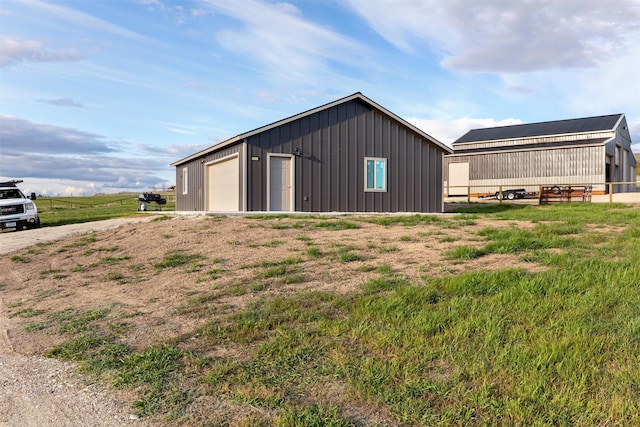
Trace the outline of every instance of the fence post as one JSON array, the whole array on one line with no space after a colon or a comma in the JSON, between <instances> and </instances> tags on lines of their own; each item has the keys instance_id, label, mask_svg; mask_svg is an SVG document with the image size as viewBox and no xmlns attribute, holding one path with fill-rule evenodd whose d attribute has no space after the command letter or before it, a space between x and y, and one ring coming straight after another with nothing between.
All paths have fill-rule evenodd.
<instances>
[{"instance_id":1,"label":"fence post","mask_svg":"<svg viewBox=\"0 0 640 427\"><path fill-rule=\"evenodd\" d=\"M502 191L503 187L501 184L499 187L499 193L498 195L499 203L502 204L503 195Z\"/></svg>"},{"instance_id":2,"label":"fence post","mask_svg":"<svg viewBox=\"0 0 640 427\"><path fill-rule=\"evenodd\" d=\"M613 200L613 183L609 183L609 203L612 204Z\"/></svg>"},{"instance_id":3,"label":"fence post","mask_svg":"<svg viewBox=\"0 0 640 427\"><path fill-rule=\"evenodd\" d=\"M467 187L467 203L470 203L470 190L471 186L469 184Z\"/></svg>"},{"instance_id":4,"label":"fence post","mask_svg":"<svg viewBox=\"0 0 640 427\"><path fill-rule=\"evenodd\" d=\"M543 187L541 183L538 187L538 204L540 205L542 201L542 191Z\"/></svg>"}]
</instances>

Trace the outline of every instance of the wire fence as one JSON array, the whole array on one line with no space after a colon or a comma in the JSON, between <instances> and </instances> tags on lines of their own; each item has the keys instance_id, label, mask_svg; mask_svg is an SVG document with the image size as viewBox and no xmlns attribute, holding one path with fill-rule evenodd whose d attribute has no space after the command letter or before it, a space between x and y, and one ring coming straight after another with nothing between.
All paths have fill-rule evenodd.
<instances>
[{"instance_id":1,"label":"wire fence","mask_svg":"<svg viewBox=\"0 0 640 427\"><path fill-rule=\"evenodd\" d=\"M112 196L92 196L72 198L58 197L40 197L36 200L39 209L48 209L52 210L59 209L86 209L116 206L124 206L126 205L137 206L138 200L138 194L130 194L125 196L115 198ZM169 203L175 202L175 193L163 194Z\"/></svg>"}]
</instances>

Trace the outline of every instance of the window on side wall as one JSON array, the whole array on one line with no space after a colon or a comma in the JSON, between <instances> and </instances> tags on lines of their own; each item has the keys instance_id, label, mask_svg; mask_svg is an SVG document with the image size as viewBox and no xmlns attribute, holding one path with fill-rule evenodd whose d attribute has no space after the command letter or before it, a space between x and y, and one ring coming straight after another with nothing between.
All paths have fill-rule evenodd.
<instances>
[{"instance_id":1,"label":"window on side wall","mask_svg":"<svg viewBox=\"0 0 640 427\"><path fill-rule=\"evenodd\" d=\"M365 160L365 191L370 192L386 192L387 184L387 159L383 158L367 158Z\"/></svg>"},{"instance_id":2,"label":"window on side wall","mask_svg":"<svg viewBox=\"0 0 640 427\"><path fill-rule=\"evenodd\" d=\"M188 194L188 170L187 168L183 168L182 171L182 194Z\"/></svg>"}]
</instances>

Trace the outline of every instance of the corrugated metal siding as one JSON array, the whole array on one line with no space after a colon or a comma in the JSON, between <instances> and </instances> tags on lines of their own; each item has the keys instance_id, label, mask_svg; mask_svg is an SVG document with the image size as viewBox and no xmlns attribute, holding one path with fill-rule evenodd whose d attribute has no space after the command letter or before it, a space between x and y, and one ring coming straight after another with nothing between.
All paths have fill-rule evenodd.
<instances>
[{"instance_id":1,"label":"corrugated metal siding","mask_svg":"<svg viewBox=\"0 0 640 427\"><path fill-rule=\"evenodd\" d=\"M489 185L485 188L476 187L471 189L471 193L491 193L496 191L497 185L510 186L532 184L580 184L605 182L605 150L603 145L593 147L579 147L550 150L520 151L492 153L449 157L445 160L446 165L453 162L469 162L469 185L473 186L482 185ZM445 169L445 186L448 181L448 165Z\"/></svg>"},{"instance_id":2,"label":"corrugated metal siding","mask_svg":"<svg viewBox=\"0 0 640 427\"><path fill-rule=\"evenodd\" d=\"M242 144L238 144L217 152L210 153L203 157L195 159L176 168L176 210L181 211L201 211L205 210L205 164L212 161L226 157L233 154L241 152ZM186 167L188 170L188 194L182 194L182 170ZM243 182L242 177L244 167L241 161L240 168L240 182Z\"/></svg>"},{"instance_id":3,"label":"corrugated metal siding","mask_svg":"<svg viewBox=\"0 0 640 427\"><path fill-rule=\"evenodd\" d=\"M441 186L443 150L379 111L354 100L318 112L248 138L247 143L247 159L256 156L261 160L249 162L247 182L247 211L261 211L267 209L266 199L267 153L291 154L298 147L302 154L294 159L296 192L294 206L295 211L322 212L330 211L351 212L439 212L442 208L442 190ZM365 157L387 158L387 192L364 192L364 161Z\"/></svg>"},{"instance_id":4,"label":"corrugated metal siding","mask_svg":"<svg viewBox=\"0 0 640 427\"><path fill-rule=\"evenodd\" d=\"M604 173L604 157L602 147L585 147L583 148L575 148L552 150L505 152L506 153L483 154L470 157L470 179L502 179L568 176L591 175L595 173Z\"/></svg>"}]
</instances>

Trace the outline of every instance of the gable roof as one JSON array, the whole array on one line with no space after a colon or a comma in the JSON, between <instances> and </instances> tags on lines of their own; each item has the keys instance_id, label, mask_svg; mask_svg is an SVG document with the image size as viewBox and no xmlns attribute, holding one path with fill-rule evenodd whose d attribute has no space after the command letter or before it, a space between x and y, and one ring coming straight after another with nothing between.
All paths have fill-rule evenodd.
<instances>
[{"instance_id":1,"label":"gable roof","mask_svg":"<svg viewBox=\"0 0 640 427\"><path fill-rule=\"evenodd\" d=\"M610 115L582 118L515 125L489 128L475 129L469 131L452 144L458 143L473 142L496 140L522 138L549 135L556 135L600 131L605 131L614 130L625 114L614 114Z\"/></svg>"},{"instance_id":2,"label":"gable roof","mask_svg":"<svg viewBox=\"0 0 640 427\"><path fill-rule=\"evenodd\" d=\"M433 143L449 154L453 153L452 149L405 120L386 109L365 96L362 93L358 92L351 95L306 111L269 124L238 135L180 160L170 164L170 166L177 166L184 163L212 152L243 141L247 138L299 119L353 100L357 100L374 108L391 117L427 140Z\"/></svg>"}]
</instances>

